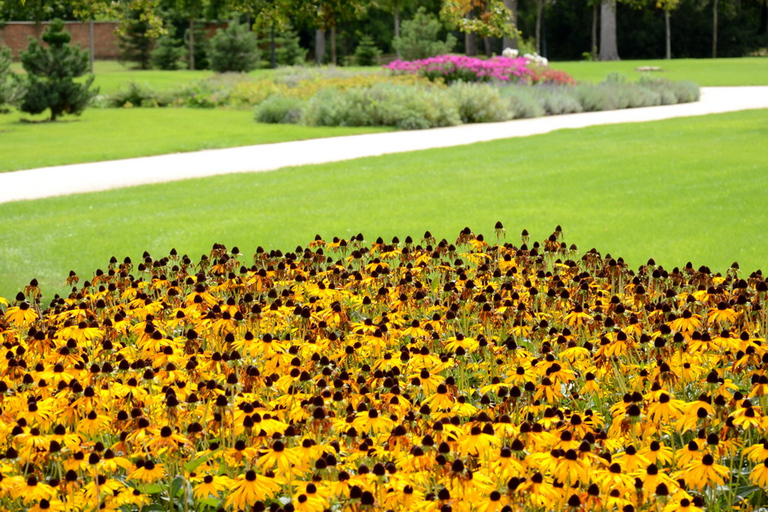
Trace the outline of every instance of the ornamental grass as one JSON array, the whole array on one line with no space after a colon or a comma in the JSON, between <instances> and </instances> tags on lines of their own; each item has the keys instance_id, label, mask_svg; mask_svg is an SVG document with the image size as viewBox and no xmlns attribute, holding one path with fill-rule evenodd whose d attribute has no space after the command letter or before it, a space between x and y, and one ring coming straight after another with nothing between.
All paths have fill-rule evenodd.
<instances>
[{"instance_id":1,"label":"ornamental grass","mask_svg":"<svg viewBox=\"0 0 768 512\"><path fill-rule=\"evenodd\" d=\"M83 282L73 272L67 280L73 292L42 309L41 291L34 280L13 301L1 300L0 336L6 355L0 359L0 509L13 511L172 510L315 511L644 511L755 510L765 505L768 482L768 357L765 340L768 287L760 271L742 275L736 263L723 275L690 265L668 270L650 261L636 270L594 249L582 254L564 242L560 228L543 242L508 242L500 222L491 240L464 229L455 241L437 240L428 232L419 239L365 242L362 235L328 241L319 238L291 252L257 250L252 258L217 244L197 262L173 250L163 258L116 259Z\"/></svg>"}]
</instances>

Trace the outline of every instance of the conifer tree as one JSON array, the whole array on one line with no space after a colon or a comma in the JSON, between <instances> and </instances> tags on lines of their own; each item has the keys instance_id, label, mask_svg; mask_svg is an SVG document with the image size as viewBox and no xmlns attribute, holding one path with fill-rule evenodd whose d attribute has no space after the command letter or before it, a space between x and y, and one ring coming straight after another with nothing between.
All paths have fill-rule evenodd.
<instances>
[{"instance_id":1,"label":"conifer tree","mask_svg":"<svg viewBox=\"0 0 768 512\"><path fill-rule=\"evenodd\" d=\"M71 35L64 30L64 21L56 19L52 22L42 35L42 39L48 46L44 47L38 40L31 38L27 50L21 53L22 66L27 73L25 83L26 91L20 107L23 112L37 114L49 109L51 113L50 121L54 121L63 114L80 114L99 90L91 88L94 78L92 74L83 83L76 82L75 78L86 75L89 69L88 52L70 44Z\"/></svg>"}]
</instances>

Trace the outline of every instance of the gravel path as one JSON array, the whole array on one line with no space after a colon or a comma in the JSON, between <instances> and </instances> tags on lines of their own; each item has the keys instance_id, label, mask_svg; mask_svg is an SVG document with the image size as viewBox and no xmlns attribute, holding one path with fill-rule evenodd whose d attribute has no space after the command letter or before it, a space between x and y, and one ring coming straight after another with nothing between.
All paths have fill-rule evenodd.
<instances>
[{"instance_id":1,"label":"gravel path","mask_svg":"<svg viewBox=\"0 0 768 512\"><path fill-rule=\"evenodd\" d=\"M183 153L101 162L41 168L0 174L0 203L73 194L232 173L269 171L285 167L346 160L363 157L468 144L477 142L547 133L555 130L609 124L640 122L761 108L768 108L768 86L754 87L720 87L702 88L701 101L686 104L546 117L497 123L476 124L417 131L406 131L360 135Z\"/></svg>"}]
</instances>

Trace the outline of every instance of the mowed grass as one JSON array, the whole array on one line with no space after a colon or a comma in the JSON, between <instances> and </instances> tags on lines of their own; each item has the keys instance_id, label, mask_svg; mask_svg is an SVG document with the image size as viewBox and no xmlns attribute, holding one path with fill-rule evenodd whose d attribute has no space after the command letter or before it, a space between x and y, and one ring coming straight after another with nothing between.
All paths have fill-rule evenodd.
<instances>
[{"instance_id":1,"label":"mowed grass","mask_svg":"<svg viewBox=\"0 0 768 512\"><path fill-rule=\"evenodd\" d=\"M635 70L640 67L659 67L662 71L652 72L652 76L662 76L674 81L685 80L694 82L701 86L733 86L768 85L768 57L745 57L743 58L703 59L641 60L598 62L551 62L550 67L565 71L570 74L578 81L595 83L604 80L609 73L616 72L624 75L630 80L637 80L643 73Z\"/></svg>"},{"instance_id":2,"label":"mowed grass","mask_svg":"<svg viewBox=\"0 0 768 512\"><path fill-rule=\"evenodd\" d=\"M768 175L763 147L768 137L768 109L638 124L602 126L437 150L415 152L271 172L222 176L105 192L0 205L0 295L12 296L33 278L39 279L48 298L64 291L64 280L71 268L88 280L96 268L105 268L111 256L132 258L138 264L145 249L158 259L174 248L197 259L217 241L251 255L259 245L269 249L293 250L298 244L305 245L318 233L327 238L363 233L368 239L413 236L417 241L427 229L439 238L453 240L465 225L495 241L493 226L499 220L507 227L507 240L519 245L521 229L528 228L534 241L544 239L559 223L569 243L576 243L582 252L594 247L636 267L652 257L669 268L690 262L723 271L737 260L745 272L768 267Z\"/></svg>"},{"instance_id":3,"label":"mowed grass","mask_svg":"<svg viewBox=\"0 0 768 512\"><path fill-rule=\"evenodd\" d=\"M48 166L119 159L180 152L356 134L386 131L386 128L313 127L290 125L272 125L255 123L252 111L171 108L163 109L136 109L88 109L79 117L66 117L54 123L32 123L19 121L31 116L14 113L0 116L0 172ZM31 119L45 119L46 116L36 116Z\"/></svg>"}]
</instances>

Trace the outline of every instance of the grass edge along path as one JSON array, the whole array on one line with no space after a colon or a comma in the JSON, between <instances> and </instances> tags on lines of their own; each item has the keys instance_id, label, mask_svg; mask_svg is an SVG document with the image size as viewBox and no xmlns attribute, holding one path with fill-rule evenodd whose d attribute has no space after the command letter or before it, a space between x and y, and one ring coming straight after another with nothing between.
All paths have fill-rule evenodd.
<instances>
[{"instance_id":1,"label":"grass edge along path","mask_svg":"<svg viewBox=\"0 0 768 512\"><path fill-rule=\"evenodd\" d=\"M252 253L257 246L289 250L320 232L326 239L373 233L383 236L419 236L428 228L439 238L452 238L465 226L489 235L496 220L501 220L513 236L526 227L536 239L561 224L568 238L583 252L594 246L624 258L634 268L653 256L660 265L681 267L688 261L723 271L737 260L745 271L768 266L768 218L763 201L768 191L768 176L758 149L768 134L768 109L627 125L606 125L536 136L294 168L265 173L240 174L0 205L0 295L12 296L33 278L38 278L48 298L64 291L63 282L70 268L88 276L97 268L105 268L110 256L138 258L144 250L166 255L172 247L195 258L217 242Z\"/></svg>"},{"instance_id":2,"label":"grass edge along path","mask_svg":"<svg viewBox=\"0 0 768 512\"><path fill-rule=\"evenodd\" d=\"M271 125L253 122L253 113L249 110L167 108L163 109L137 109L88 109L80 116L53 123L29 123L19 121L20 113L0 115L0 136L3 142L0 146L0 172L70 164L112 160L211 149L390 131L390 128L350 127L315 127L299 125Z\"/></svg>"}]
</instances>

